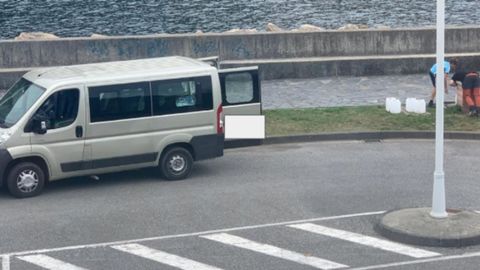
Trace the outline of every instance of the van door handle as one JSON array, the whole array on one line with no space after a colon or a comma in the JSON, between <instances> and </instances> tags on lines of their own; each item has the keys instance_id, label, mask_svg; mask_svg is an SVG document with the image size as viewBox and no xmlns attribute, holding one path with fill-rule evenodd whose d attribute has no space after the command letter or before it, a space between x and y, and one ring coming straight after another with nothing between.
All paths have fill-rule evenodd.
<instances>
[{"instance_id":1,"label":"van door handle","mask_svg":"<svg viewBox=\"0 0 480 270\"><path fill-rule=\"evenodd\" d=\"M83 127L81 126L76 126L75 133L76 133L76 137L79 138L83 137Z\"/></svg>"}]
</instances>

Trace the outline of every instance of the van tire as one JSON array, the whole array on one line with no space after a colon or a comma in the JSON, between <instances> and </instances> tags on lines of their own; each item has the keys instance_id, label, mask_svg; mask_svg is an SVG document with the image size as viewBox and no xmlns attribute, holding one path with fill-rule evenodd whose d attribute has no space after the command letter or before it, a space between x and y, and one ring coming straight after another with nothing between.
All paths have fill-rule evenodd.
<instances>
[{"instance_id":1,"label":"van tire","mask_svg":"<svg viewBox=\"0 0 480 270\"><path fill-rule=\"evenodd\" d=\"M7 188L11 195L18 198L24 198L31 197L39 195L42 191L44 187L45 183L45 172L37 164L30 162L22 162L15 165L9 172L6 180L7 182ZM24 181L24 184L19 182Z\"/></svg>"},{"instance_id":2,"label":"van tire","mask_svg":"<svg viewBox=\"0 0 480 270\"><path fill-rule=\"evenodd\" d=\"M162 156L159 164L161 173L164 179L171 181L180 180L187 178L190 174L193 166L193 159L192 155L189 150L182 147L172 147L167 150Z\"/></svg>"}]
</instances>

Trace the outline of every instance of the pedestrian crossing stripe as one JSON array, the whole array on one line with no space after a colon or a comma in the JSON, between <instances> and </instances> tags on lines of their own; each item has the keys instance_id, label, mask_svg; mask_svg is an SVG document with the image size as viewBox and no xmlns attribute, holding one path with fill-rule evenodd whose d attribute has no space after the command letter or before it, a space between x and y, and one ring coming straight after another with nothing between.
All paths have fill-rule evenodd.
<instances>
[{"instance_id":1,"label":"pedestrian crossing stripe","mask_svg":"<svg viewBox=\"0 0 480 270\"><path fill-rule=\"evenodd\" d=\"M323 235L367 246L408 256L415 258L426 258L431 257L440 256L441 254L401 244L386 240L342 230L327 227L311 223L303 223L305 224L288 225L288 227L294 228L317 234Z\"/></svg>"},{"instance_id":2,"label":"pedestrian crossing stripe","mask_svg":"<svg viewBox=\"0 0 480 270\"><path fill-rule=\"evenodd\" d=\"M138 256L158 262L164 264L184 270L222 270L222 269L211 266L201 263L185 258L172 254L167 253L159 250L154 249L138 244L127 244L125 245L120 245L112 246L112 248L117 250Z\"/></svg>"},{"instance_id":3,"label":"pedestrian crossing stripe","mask_svg":"<svg viewBox=\"0 0 480 270\"><path fill-rule=\"evenodd\" d=\"M336 269L349 267L346 265L327 260L311 256L306 256L302 254L270 245L256 242L243 238L229 234L225 233L221 233L217 234L207 235L200 237L222 243L264 254L279 258L314 267L320 269Z\"/></svg>"},{"instance_id":4,"label":"pedestrian crossing stripe","mask_svg":"<svg viewBox=\"0 0 480 270\"><path fill-rule=\"evenodd\" d=\"M0 256L1 260L1 270L10 270L10 257L8 256L2 256L1 258Z\"/></svg>"},{"instance_id":5,"label":"pedestrian crossing stripe","mask_svg":"<svg viewBox=\"0 0 480 270\"><path fill-rule=\"evenodd\" d=\"M45 255L37 254L39 255L29 255L16 257L19 259L38 266L46 269L53 270L86 270L85 268L79 267L69 263L58 260L49 256Z\"/></svg>"}]
</instances>

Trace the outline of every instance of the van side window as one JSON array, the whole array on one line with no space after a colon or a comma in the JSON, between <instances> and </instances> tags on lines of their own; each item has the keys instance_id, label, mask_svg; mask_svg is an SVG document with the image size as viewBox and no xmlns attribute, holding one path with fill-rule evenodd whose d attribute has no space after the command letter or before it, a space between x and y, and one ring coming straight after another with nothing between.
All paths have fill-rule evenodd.
<instances>
[{"instance_id":1,"label":"van side window","mask_svg":"<svg viewBox=\"0 0 480 270\"><path fill-rule=\"evenodd\" d=\"M225 78L225 91L226 101L230 104L235 104L251 102L254 97L254 92L253 79L251 73L245 72L247 73L237 73L227 74Z\"/></svg>"},{"instance_id":2,"label":"van side window","mask_svg":"<svg viewBox=\"0 0 480 270\"><path fill-rule=\"evenodd\" d=\"M65 127L71 125L76 119L78 113L79 99L79 89L68 89L59 91L51 95L40 107L35 114L40 115L47 118L46 125L47 123L47 129L55 129Z\"/></svg>"},{"instance_id":3,"label":"van side window","mask_svg":"<svg viewBox=\"0 0 480 270\"><path fill-rule=\"evenodd\" d=\"M149 116L151 115L151 108L149 84L148 82L140 82L142 83L137 83L113 85L94 87L89 87L90 117L92 122L110 121L115 120L135 118Z\"/></svg>"},{"instance_id":4,"label":"van side window","mask_svg":"<svg viewBox=\"0 0 480 270\"><path fill-rule=\"evenodd\" d=\"M153 111L154 115L162 115L196 111L209 110L213 109L212 83L210 75L209 76L201 77L180 79L159 81L155 81L151 83L153 99Z\"/></svg>"}]
</instances>

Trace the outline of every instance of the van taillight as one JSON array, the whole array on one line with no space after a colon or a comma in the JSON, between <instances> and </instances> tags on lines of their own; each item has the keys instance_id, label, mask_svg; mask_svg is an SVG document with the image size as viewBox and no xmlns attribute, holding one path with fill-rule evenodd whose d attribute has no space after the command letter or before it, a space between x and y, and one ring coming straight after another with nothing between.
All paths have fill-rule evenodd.
<instances>
[{"instance_id":1,"label":"van taillight","mask_svg":"<svg viewBox=\"0 0 480 270\"><path fill-rule=\"evenodd\" d=\"M220 104L217 110L217 134L223 134L224 132L223 112L223 108L221 104Z\"/></svg>"}]
</instances>

